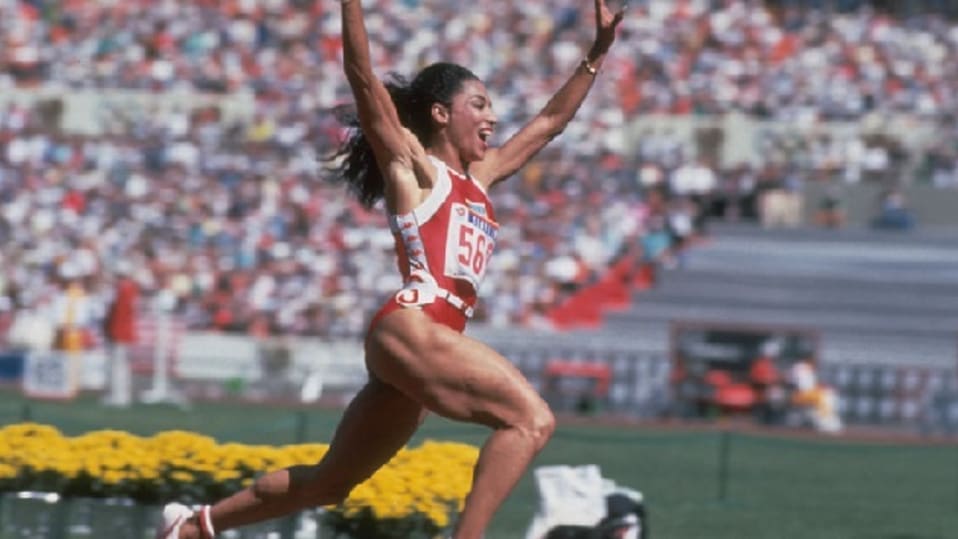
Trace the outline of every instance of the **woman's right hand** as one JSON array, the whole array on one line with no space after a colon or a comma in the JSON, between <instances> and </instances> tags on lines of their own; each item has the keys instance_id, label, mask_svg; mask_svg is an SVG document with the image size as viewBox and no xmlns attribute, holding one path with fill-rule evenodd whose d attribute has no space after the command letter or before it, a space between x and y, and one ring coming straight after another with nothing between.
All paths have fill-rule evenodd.
<instances>
[{"instance_id":1,"label":"woman's right hand","mask_svg":"<svg viewBox=\"0 0 958 539\"><path fill-rule=\"evenodd\" d=\"M616 29L619 23L623 20L626 7L626 3L623 3L621 8L614 13L609 6L607 0L595 0L596 35L593 49L594 53L603 54L608 51L615 39Z\"/></svg>"}]
</instances>

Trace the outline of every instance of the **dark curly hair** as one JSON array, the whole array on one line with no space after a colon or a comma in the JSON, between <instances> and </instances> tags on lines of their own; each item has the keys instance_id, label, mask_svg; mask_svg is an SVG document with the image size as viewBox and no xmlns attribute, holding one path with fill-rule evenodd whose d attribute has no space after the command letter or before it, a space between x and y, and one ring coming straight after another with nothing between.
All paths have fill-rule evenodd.
<instances>
[{"instance_id":1,"label":"dark curly hair","mask_svg":"<svg viewBox=\"0 0 958 539\"><path fill-rule=\"evenodd\" d=\"M425 145L433 132L430 109L435 102L451 107L453 97L462 89L463 83L468 80L479 80L477 76L469 70L456 64L441 62L426 67L410 82L397 74L390 74L384 82L398 113L400 122L413 133ZM361 129L355 109L339 112L339 120L351 129L349 135L326 161L334 164L332 168L332 181L345 184L365 207L370 208L384 195L384 177L376 162L372 148Z\"/></svg>"}]
</instances>

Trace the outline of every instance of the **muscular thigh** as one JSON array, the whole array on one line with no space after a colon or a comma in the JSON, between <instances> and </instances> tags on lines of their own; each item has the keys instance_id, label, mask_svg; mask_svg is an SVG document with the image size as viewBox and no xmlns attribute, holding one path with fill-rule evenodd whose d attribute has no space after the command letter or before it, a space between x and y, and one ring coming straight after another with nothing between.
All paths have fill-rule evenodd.
<instances>
[{"instance_id":1,"label":"muscular thigh","mask_svg":"<svg viewBox=\"0 0 958 539\"><path fill-rule=\"evenodd\" d=\"M449 418L480 423L495 428L516 423L529 414L545 406L535 390L512 364L489 346L432 321L418 310L407 309L393 313L381 321L367 339L367 364L372 373L416 400L432 411Z\"/></svg>"}]
</instances>

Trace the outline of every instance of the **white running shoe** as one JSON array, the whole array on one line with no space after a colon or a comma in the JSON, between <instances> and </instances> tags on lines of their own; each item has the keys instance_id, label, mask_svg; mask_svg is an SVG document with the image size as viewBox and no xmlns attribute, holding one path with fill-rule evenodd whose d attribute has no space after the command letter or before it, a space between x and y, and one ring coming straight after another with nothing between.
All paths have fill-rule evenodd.
<instances>
[{"instance_id":1,"label":"white running shoe","mask_svg":"<svg viewBox=\"0 0 958 539\"><path fill-rule=\"evenodd\" d=\"M155 539L179 539L179 533L180 529L186 521L195 514L189 507L179 503L170 503L164 506L162 516L162 520L156 531Z\"/></svg>"}]
</instances>

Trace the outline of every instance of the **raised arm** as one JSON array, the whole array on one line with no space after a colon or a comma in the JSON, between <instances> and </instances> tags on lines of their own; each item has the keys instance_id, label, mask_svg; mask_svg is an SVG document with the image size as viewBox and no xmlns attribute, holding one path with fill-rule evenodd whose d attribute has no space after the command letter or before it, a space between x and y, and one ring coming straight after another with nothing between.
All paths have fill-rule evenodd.
<instances>
[{"instance_id":1,"label":"raised arm","mask_svg":"<svg viewBox=\"0 0 958 539\"><path fill-rule=\"evenodd\" d=\"M387 88L373 73L370 56L369 43L360 0L341 0L344 58L344 71L355 98L360 126L375 155L377 163L387 180L410 178L415 156L421 149L411 134L401 124L398 113Z\"/></svg>"},{"instance_id":2,"label":"raised arm","mask_svg":"<svg viewBox=\"0 0 958 539\"><path fill-rule=\"evenodd\" d=\"M521 167L548 143L562 132L574 116L590 90L609 49L614 41L616 29L624 14L624 9L613 13L608 6L606 0L594 0L595 8L596 34L595 41L585 57L572 75L533 119L500 147L489 151L483 161L474 163L469 172L487 187L509 176Z\"/></svg>"}]
</instances>

